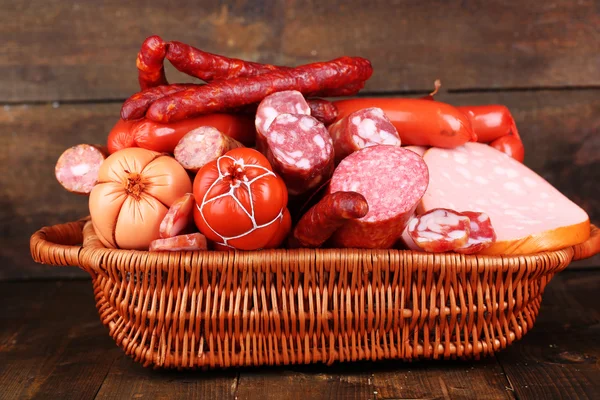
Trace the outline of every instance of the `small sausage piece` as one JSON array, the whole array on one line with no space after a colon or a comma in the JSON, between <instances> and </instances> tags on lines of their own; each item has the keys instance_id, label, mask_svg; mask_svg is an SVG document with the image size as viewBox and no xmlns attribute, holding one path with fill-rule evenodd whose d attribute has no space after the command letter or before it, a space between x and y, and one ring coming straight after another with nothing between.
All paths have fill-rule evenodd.
<instances>
[{"instance_id":1,"label":"small sausage piece","mask_svg":"<svg viewBox=\"0 0 600 400\"><path fill-rule=\"evenodd\" d=\"M458 253L467 254L473 254L481 251L491 246L496 240L496 234L491 222L491 220L487 214L480 212L467 211L460 213L470 219L470 231L467 243L463 246L454 250Z\"/></svg>"},{"instance_id":2,"label":"small sausage piece","mask_svg":"<svg viewBox=\"0 0 600 400\"><path fill-rule=\"evenodd\" d=\"M275 118L282 114L295 114L310 115L311 109L301 93L295 90L288 90L274 93L264 98L260 103L256 111L255 124L257 134L256 139L256 145L258 150L265 153L267 146L266 139L267 131Z\"/></svg>"},{"instance_id":3,"label":"small sausage piece","mask_svg":"<svg viewBox=\"0 0 600 400\"><path fill-rule=\"evenodd\" d=\"M101 165L107 156L107 150L103 147L99 145L79 144L64 151L59 158L55 167L55 175L58 181L64 188L70 192L80 194L89 194L97 182L99 170Z\"/></svg>"},{"instance_id":4,"label":"small sausage piece","mask_svg":"<svg viewBox=\"0 0 600 400\"><path fill-rule=\"evenodd\" d=\"M380 144L397 146L401 146L401 140L396 129L380 108L374 107L355 111L344 118L329 126L328 130L334 143L335 161L337 163L350 154L363 148Z\"/></svg>"},{"instance_id":5,"label":"small sausage piece","mask_svg":"<svg viewBox=\"0 0 600 400\"><path fill-rule=\"evenodd\" d=\"M150 243L149 251L188 251L207 250L207 241L205 236L200 233L190 233L192 234L181 235L168 238L156 239Z\"/></svg>"},{"instance_id":6,"label":"small sausage piece","mask_svg":"<svg viewBox=\"0 0 600 400\"><path fill-rule=\"evenodd\" d=\"M193 223L193 208L195 204L193 194L187 193L172 204L160 225L159 232L160 238L168 238L176 236L183 232L188 227Z\"/></svg>"},{"instance_id":7,"label":"small sausage piece","mask_svg":"<svg viewBox=\"0 0 600 400\"><path fill-rule=\"evenodd\" d=\"M310 115L321 122L327 126L334 122L336 120L338 113L336 106L331 102L324 99L316 98L314 99L308 99L307 101L310 108Z\"/></svg>"},{"instance_id":8,"label":"small sausage piece","mask_svg":"<svg viewBox=\"0 0 600 400\"><path fill-rule=\"evenodd\" d=\"M445 103L421 99L393 98L359 98L338 101L334 102L338 110L338 120L343 118L354 112L364 108L377 107L382 109L385 114L396 128L403 145L409 145L430 146L446 148L454 148L471 141L476 141L477 137L474 132L470 120L465 114L455 107Z\"/></svg>"},{"instance_id":9,"label":"small sausage piece","mask_svg":"<svg viewBox=\"0 0 600 400\"><path fill-rule=\"evenodd\" d=\"M243 147L241 143L230 137L222 133L216 128L209 126L202 126L191 131L184 135L177 145L174 150L174 157L185 169L192 172L196 172L205 165L223 155L234 148Z\"/></svg>"},{"instance_id":10,"label":"small sausage piece","mask_svg":"<svg viewBox=\"0 0 600 400\"><path fill-rule=\"evenodd\" d=\"M422 157L411 151L398 146L376 145L359 150L346 157L336 168L329 187L329 193L353 191L362 194L368 202L369 210L364 217L347 221L332 237L332 245L339 247L358 248L391 248L400 237L427 188L429 180L428 169Z\"/></svg>"},{"instance_id":11,"label":"small sausage piece","mask_svg":"<svg viewBox=\"0 0 600 400\"><path fill-rule=\"evenodd\" d=\"M350 219L355 219L364 217L368 212L369 208L365 197L358 193L354 192L344 192L340 191L325 196L315 205L306 212L300 219L294 230L294 238L298 240L303 247L319 247L324 243L341 227Z\"/></svg>"},{"instance_id":12,"label":"small sausage piece","mask_svg":"<svg viewBox=\"0 0 600 400\"><path fill-rule=\"evenodd\" d=\"M518 136L513 135L503 136L493 141L488 145L504 153L518 161L523 163L524 159L524 148L523 144L521 140Z\"/></svg>"},{"instance_id":13,"label":"small sausage piece","mask_svg":"<svg viewBox=\"0 0 600 400\"><path fill-rule=\"evenodd\" d=\"M417 246L427 252L433 252L438 253L442 252L453 251L466 245L470 234L470 218L452 210L439 208L431 210L410 220L407 226L407 232Z\"/></svg>"},{"instance_id":14,"label":"small sausage piece","mask_svg":"<svg viewBox=\"0 0 600 400\"><path fill-rule=\"evenodd\" d=\"M296 114L280 114L271 124L266 134L267 151L265 153L275 172L281 175L291 195L300 195L316 187L330 177L333 171L333 162L334 154L332 141L325 126L311 116Z\"/></svg>"},{"instance_id":15,"label":"small sausage piece","mask_svg":"<svg viewBox=\"0 0 600 400\"><path fill-rule=\"evenodd\" d=\"M148 118L158 122L168 123L204 114L219 112L228 109L259 102L270 94L287 90L297 90L307 96L314 96L329 90L341 88L350 85L363 84L372 74L372 67L370 62L364 58L354 57L341 57L331 61L310 64L283 71L275 71L252 77L243 77L222 81L216 81L200 87L193 87L157 100L151 105L146 114Z\"/></svg>"},{"instance_id":16,"label":"small sausage piece","mask_svg":"<svg viewBox=\"0 0 600 400\"><path fill-rule=\"evenodd\" d=\"M167 50L167 44L158 36L154 35L147 38L143 43L137 56L136 63L138 70L138 80L142 90L153 87L168 84L165 73L164 66L164 60Z\"/></svg>"}]
</instances>

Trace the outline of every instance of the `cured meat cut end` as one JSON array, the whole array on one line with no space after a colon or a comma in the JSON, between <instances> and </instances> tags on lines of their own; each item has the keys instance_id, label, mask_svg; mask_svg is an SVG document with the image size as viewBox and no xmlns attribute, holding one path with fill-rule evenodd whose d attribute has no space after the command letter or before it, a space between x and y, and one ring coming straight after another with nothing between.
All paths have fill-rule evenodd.
<instances>
[{"instance_id":1,"label":"cured meat cut end","mask_svg":"<svg viewBox=\"0 0 600 400\"><path fill-rule=\"evenodd\" d=\"M299 91L293 90L289 90L274 93L264 98L260 103L256 112L255 123L257 134L257 149L263 153L266 148L266 139L267 131L276 117L282 114L292 114L311 115L311 109L304 97Z\"/></svg>"},{"instance_id":2,"label":"cured meat cut end","mask_svg":"<svg viewBox=\"0 0 600 400\"><path fill-rule=\"evenodd\" d=\"M461 212L461 214L469 218L470 222L470 233L466 244L459 248L455 249L456 252L464 254L472 254L477 253L491 246L496 240L496 234L489 217L486 213L467 211L465 212Z\"/></svg>"},{"instance_id":3,"label":"cured meat cut end","mask_svg":"<svg viewBox=\"0 0 600 400\"><path fill-rule=\"evenodd\" d=\"M266 155L273 168L283 179L291 195L300 195L316 187L330 177L333 171L333 143L325 126L311 116L298 114L281 114L274 119L266 133L266 140L267 148Z\"/></svg>"},{"instance_id":4,"label":"cured meat cut end","mask_svg":"<svg viewBox=\"0 0 600 400\"><path fill-rule=\"evenodd\" d=\"M317 98L315 99L310 99L307 101L311 111L310 115L321 122L327 126L334 122L337 117L338 113L336 106L331 102L327 100Z\"/></svg>"},{"instance_id":5,"label":"cured meat cut end","mask_svg":"<svg viewBox=\"0 0 600 400\"><path fill-rule=\"evenodd\" d=\"M455 211L446 209L433 209L423 214L411 219L407 227L407 231L414 243L421 249L427 252L433 252L437 253L451 251L466 246L470 232L470 218Z\"/></svg>"},{"instance_id":6,"label":"cured meat cut end","mask_svg":"<svg viewBox=\"0 0 600 400\"><path fill-rule=\"evenodd\" d=\"M479 253L492 255L505 254L529 254L538 252L555 250L581 243L589 237L590 231L589 218L586 212L566 197L544 179L522 164L503 153L487 145L479 143L468 143L455 149L430 148L423 157L429 169L430 175L430 185L419 207L422 213L435 208L444 208L482 212L488 215L496 233L496 242Z\"/></svg>"},{"instance_id":7,"label":"cured meat cut end","mask_svg":"<svg viewBox=\"0 0 600 400\"><path fill-rule=\"evenodd\" d=\"M354 152L343 160L336 168L330 183L329 192L348 191L356 192L364 196L370 209L364 217L349 221L336 231L332 238L332 245L339 247L368 248L390 248L400 237L408 221L413 214L428 185L429 177L427 167L421 157L415 153L397 146L377 145Z\"/></svg>"},{"instance_id":8,"label":"cured meat cut end","mask_svg":"<svg viewBox=\"0 0 600 400\"><path fill-rule=\"evenodd\" d=\"M173 203L160 224L159 233L161 238L167 238L176 236L181 233L193 223L193 208L195 204L193 194L188 193Z\"/></svg>"},{"instance_id":9,"label":"cured meat cut end","mask_svg":"<svg viewBox=\"0 0 600 400\"><path fill-rule=\"evenodd\" d=\"M193 234L181 235L168 238L156 239L150 243L149 251L190 251L207 250L207 241L205 236L200 233L191 233Z\"/></svg>"},{"instance_id":10,"label":"cured meat cut end","mask_svg":"<svg viewBox=\"0 0 600 400\"><path fill-rule=\"evenodd\" d=\"M214 127L208 126L202 126L187 133L179 142L174 150L175 159L187 170L192 172L196 172L205 165L221 156L234 148L243 147L241 143L230 137L222 133Z\"/></svg>"},{"instance_id":11,"label":"cured meat cut end","mask_svg":"<svg viewBox=\"0 0 600 400\"><path fill-rule=\"evenodd\" d=\"M344 192L340 191L326 195L315 205L308 210L300 219L294 230L294 236L303 247L319 247L329 239L335 231L344 225L349 220L365 217L369 209L366 199L361 194L353 192Z\"/></svg>"},{"instance_id":12,"label":"cured meat cut end","mask_svg":"<svg viewBox=\"0 0 600 400\"><path fill-rule=\"evenodd\" d=\"M68 149L62 153L57 162L55 168L55 175L58 181L64 188L70 192L80 194L89 194L97 182L99 170L108 153L106 149L99 145L79 144Z\"/></svg>"},{"instance_id":13,"label":"cured meat cut end","mask_svg":"<svg viewBox=\"0 0 600 400\"><path fill-rule=\"evenodd\" d=\"M373 107L359 110L350 114L329 127L329 131L334 144L336 163L339 163L343 158L356 151L366 147L382 144L387 145L401 146L401 141L396 129L384 113L381 108Z\"/></svg>"}]
</instances>

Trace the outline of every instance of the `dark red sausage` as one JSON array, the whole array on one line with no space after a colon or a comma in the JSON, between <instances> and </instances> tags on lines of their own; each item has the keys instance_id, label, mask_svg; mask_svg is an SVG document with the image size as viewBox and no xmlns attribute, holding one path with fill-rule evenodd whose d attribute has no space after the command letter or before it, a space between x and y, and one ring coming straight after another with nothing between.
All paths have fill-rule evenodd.
<instances>
[{"instance_id":1,"label":"dark red sausage","mask_svg":"<svg viewBox=\"0 0 600 400\"><path fill-rule=\"evenodd\" d=\"M299 90L304 96L309 96L350 85L363 83L372 75L372 66L368 60L357 57L342 57L331 61L311 64L284 71L275 71L253 77L237 78L226 81L214 82L204 86L190 88L155 101L148 110L147 117L158 122L173 122L199 115L209 113L218 112L228 108L237 107L259 102L265 97L275 92L287 90Z\"/></svg>"},{"instance_id":2,"label":"dark red sausage","mask_svg":"<svg viewBox=\"0 0 600 400\"><path fill-rule=\"evenodd\" d=\"M172 85L167 85L152 87L146 89L133 95L126 100L122 106L121 111L121 118L124 120L133 120L143 118L150 105L157 100L169 95L176 93L197 85L189 84L170 84Z\"/></svg>"},{"instance_id":3,"label":"dark red sausage","mask_svg":"<svg viewBox=\"0 0 600 400\"><path fill-rule=\"evenodd\" d=\"M337 117L338 113L337 107L331 102L327 100L318 98L316 99L308 99L307 101L311 111L311 116L318 120L324 124L329 125L334 122Z\"/></svg>"},{"instance_id":4,"label":"dark red sausage","mask_svg":"<svg viewBox=\"0 0 600 400\"><path fill-rule=\"evenodd\" d=\"M138 71L138 81L142 90L162 85L168 85L165 73L164 66L164 60L167 50L167 45L160 37L155 35L147 38L143 43L137 56L136 63Z\"/></svg>"},{"instance_id":5,"label":"dark red sausage","mask_svg":"<svg viewBox=\"0 0 600 400\"><path fill-rule=\"evenodd\" d=\"M355 219L364 217L368 212L368 205L364 196L355 192L343 192L339 191L325 196L315 205L306 212L300 219L294 230L294 236L300 243L303 247L319 247L331 237L335 231L343 225L350 219Z\"/></svg>"}]
</instances>

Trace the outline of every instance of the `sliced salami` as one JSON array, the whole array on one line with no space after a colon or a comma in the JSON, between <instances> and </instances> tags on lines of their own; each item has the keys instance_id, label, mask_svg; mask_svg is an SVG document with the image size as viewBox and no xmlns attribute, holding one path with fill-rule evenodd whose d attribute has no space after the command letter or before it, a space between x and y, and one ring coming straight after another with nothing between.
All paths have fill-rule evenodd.
<instances>
[{"instance_id":1,"label":"sliced salami","mask_svg":"<svg viewBox=\"0 0 600 400\"><path fill-rule=\"evenodd\" d=\"M210 126L202 126L187 133L178 143L174 150L175 159L187 170L192 172L196 172L205 165L221 156L234 148L243 147L241 143L230 137L224 134L215 128Z\"/></svg>"},{"instance_id":2,"label":"sliced salami","mask_svg":"<svg viewBox=\"0 0 600 400\"><path fill-rule=\"evenodd\" d=\"M186 251L207 250L207 241L205 236L198 232L185 235L181 235L168 238L158 239L155 240L150 243L149 251Z\"/></svg>"},{"instance_id":3,"label":"sliced salami","mask_svg":"<svg viewBox=\"0 0 600 400\"><path fill-rule=\"evenodd\" d=\"M266 97L260 102L256 111L255 123L257 135L256 138L256 146L258 150L264 153L266 150L266 139L267 131L275 118L281 114L294 114L311 115L311 109L304 97L299 91L293 90L288 90L274 93Z\"/></svg>"},{"instance_id":4,"label":"sliced salami","mask_svg":"<svg viewBox=\"0 0 600 400\"><path fill-rule=\"evenodd\" d=\"M481 251L491 246L496 240L496 234L491 222L491 220L487 214L480 212L467 211L460 213L470 219L470 231L467 243L463 246L455 249L456 252L464 254L473 254Z\"/></svg>"},{"instance_id":5,"label":"sliced salami","mask_svg":"<svg viewBox=\"0 0 600 400\"><path fill-rule=\"evenodd\" d=\"M265 153L273 168L283 179L291 195L300 195L316 187L330 177L333 171L333 143L325 126L311 116L298 114L281 114L274 119L266 133L267 150Z\"/></svg>"},{"instance_id":6,"label":"sliced salami","mask_svg":"<svg viewBox=\"0 0 600 400\"><path fill-rule=\"evenodd\" d=\"M365 248L390 248L400 237L408 221L413 214L428 185L429 176L427 167L421 157L415 153L397 146L377 145L359 150L346 157L336 168L330 183L329 192L350 191L362 194L368 202L369 212L362 218L347 221L332 237L332 245L340 247Z\"/></svg>"},{"instance_id":7,"label":"sliced salami","mask_svg":"<svg viewBox=\"0 0 600 400\"><path fill-rule=\"evenodd\" d=\"M159 234L161 238L167 238L179 235L180 234L193 223L193 207L195 203L193 193L187 193L172 204L160 225Z\"/></svg>"},{"instance_id":8,"label":"sliced salami","mask_svg":"<svg viewBox=\"0 0 600 400\"><path fill-rule=\"evenodd\" d=\"M452 251L467 245L470 231L470 218L453 210L439 208L431 210L410 220L407 227L407 231L411 238L418 247L424 251L438 253Z\"/></svg>"},{"instance_id":9,"label":"sliced salami","mask_svg":"<svg viewBox=\"0 0 600 400\"><path fill-rule=\"evenodd\" d=\"M328 128L334 144L335 154L335 160L337 164L344 158L350 154L360 149L380 144L388 145L401 146L401 141L396 129L384 113L381 108L373 107L355 111L332 125Z\"/></svg>"},{"instance_id":10,"label":"sliced salami","mask_svg":"<svg viewBox=\"0 0 600 400\"><path fill-rule=\"evenodd\" d=\"M64 151L59 158L55 167L55 175L58 181L64 188L70 192L80 194L89 194L98 180L98 174L100 166L107 156L108 152L104 147L97 145L83 144L79 144Z\"/></svg>"}]
</instances>

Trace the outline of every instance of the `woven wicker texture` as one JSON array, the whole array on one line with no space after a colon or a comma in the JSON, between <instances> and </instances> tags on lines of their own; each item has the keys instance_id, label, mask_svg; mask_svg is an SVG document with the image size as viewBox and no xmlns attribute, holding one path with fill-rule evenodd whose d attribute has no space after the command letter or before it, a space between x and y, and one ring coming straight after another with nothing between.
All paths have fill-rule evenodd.
<instances>
[{"instance_id":1,"label":"woven wicker texture","mask_svg":"<svg viewBox=\"0 0 600 400\"><path fill-rule=\"evenodd\" d=\"M600 232L593 226L591 239L580 246L528 256L493 257L452 254L429 254L398 250L311 249L244 252L184 252L162 253L105 249L96 237L91 222L81 221L43 228L31 237L31 253L37 262L55 265L77 265L91 274L99 315L117 344L129 355L146 366L179 368L198 367L207 368L256 365L327 363L362 360L476 358L497 352L523 336L533 325L539 310L543 291L553 275L565 268L574 257L583 258L599 252Z\"/></svg>"}]
</instances>

